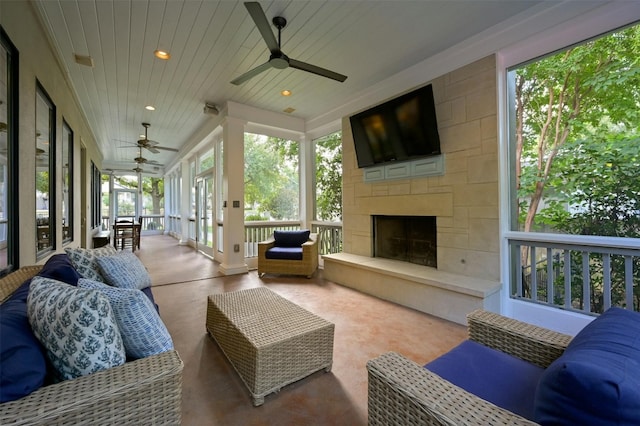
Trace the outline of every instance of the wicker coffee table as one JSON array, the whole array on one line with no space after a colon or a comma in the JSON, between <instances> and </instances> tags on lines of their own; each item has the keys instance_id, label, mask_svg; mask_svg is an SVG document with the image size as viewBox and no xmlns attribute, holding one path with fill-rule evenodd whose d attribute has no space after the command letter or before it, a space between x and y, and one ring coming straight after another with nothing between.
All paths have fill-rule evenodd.
<instances>
[{"instance_id":1,"label":"wicker coffee table","mask_svg":"<svg viewBox=\"0 0 640 426\"><path fill-rule=\"evenodd\" d=\"M206 327L210 335L214 338L249 390L255 406L263 405L265 395L278 391L282 387L323 369L329 373L332 365L334 325L284 298L265 287L261 287L213 295L208 296Z\"/></svg>"}]
</instances>

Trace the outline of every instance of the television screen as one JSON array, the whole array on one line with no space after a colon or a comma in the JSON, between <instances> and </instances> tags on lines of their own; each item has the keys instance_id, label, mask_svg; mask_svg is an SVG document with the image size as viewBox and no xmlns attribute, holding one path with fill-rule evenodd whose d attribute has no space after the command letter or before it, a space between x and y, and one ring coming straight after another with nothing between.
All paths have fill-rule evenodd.
<instances>
[{"instance_id":1,"label":"television screen","mask_svg":"<svg viewBox=\"0 0 640 426\"><path fill-rule=\"evenodd\" d=\"M367 167L393 161L406 161L427 156L440 154L440 146L432 87L429 85L350 117L350 121L355 145L358 167Z\"/></svg>"}]
</instances>

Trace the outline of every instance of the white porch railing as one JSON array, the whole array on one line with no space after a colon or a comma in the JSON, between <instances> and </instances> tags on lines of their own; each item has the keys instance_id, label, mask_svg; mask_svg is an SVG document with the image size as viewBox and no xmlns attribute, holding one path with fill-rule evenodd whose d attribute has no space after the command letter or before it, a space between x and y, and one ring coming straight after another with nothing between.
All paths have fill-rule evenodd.
<instances>
[{"instance_id":1,"label":"white porch railing","mask_svg":"<svg viewBox=\"0 0 640 426\"><path fill-rule=\"evenodd\" d=\"M145 215L141 216L142 220L142 225L141 227L143 232L148 234L161 233L165 228L164 220L164 215L159 214L155 215L154 214L150 215ZM110 221L108 216L102 216L102 230L111 230ZM124 219L135 220L135 216L121 216L117 219Z\"/></svg>"},{"instance_id":2,"label":"white porch railing","mask_svg":"<svg viewBox=\"0 0 640 426\"><path fill-rule=\"evenodd\" d=\"M592 315L600 314L613 305L636 311L640 311L640 239L527 233L519 233L519 238L509 236L509 242L511 261L511 297L532 302Z\"/></svg>"}]
</instances>

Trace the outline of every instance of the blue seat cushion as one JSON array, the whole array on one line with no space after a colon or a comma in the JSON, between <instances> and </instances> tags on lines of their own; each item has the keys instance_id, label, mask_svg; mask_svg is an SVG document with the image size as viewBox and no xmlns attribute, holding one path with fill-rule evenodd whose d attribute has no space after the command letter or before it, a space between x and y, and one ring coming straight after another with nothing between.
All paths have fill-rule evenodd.
<instances>
[{"instance_id":1,"label":"blue seat cushion","mask_svg":"<svg viewBox=\"0 0 640 426\"><path fill-rule=\"evenodd\" d=\"M272 247L266 251L265 256L268 259L291 260L303 260L303 252L301 247Z\"/></svg>"},{"instance_id":2,"label":"blue seat cushion","mask_svg":"<svg viewBox=\"0 0 640 426\"><path fill-rule=\"evenodd\" d=\"M28 318L26 301L31 279L25 282L14 292L10 298L0 305L0 403L15 400L23 397L40 388L45 382L47 375L47 364L44 349L33 333Z\"/></svg>"},{"instance_id":3,"label":"blue seat cushion","mask_svg":"<svg viewBox=\"0 0 640 426\"><path fill-rule=\"evenodd\" d=\"M310 230L275 230L274 233L275 246L280 247L299 247L306 242L309 238Z\"/></svg>"},{"instance_id":4,"label":"blue seat cushion","mask_svg":"<svg viewBox=\"0 0 640 426\"><path fill-rule=\"evenodd\" d=\"M640 421L640 313L613 307L609 309L589 324L574 337L563 354L548 367L541 378L536 394L535 421L542 424L565 425L586 424L609 425L637 425Z\"/></svg>"},{"instance_id":5,"label":"blue seat cushion","mask_svg":"<svg viewBox=\"0 0 640 426\"><path fill-rule=\"evenodd\" d=\"M455 348L431 362L425 365L425 368L457 386L485 400L528 419L533 419L534 411L534 399L537 383L544 370L533 364L470 340L466 340Z\"/></svg>"}]
</instances>

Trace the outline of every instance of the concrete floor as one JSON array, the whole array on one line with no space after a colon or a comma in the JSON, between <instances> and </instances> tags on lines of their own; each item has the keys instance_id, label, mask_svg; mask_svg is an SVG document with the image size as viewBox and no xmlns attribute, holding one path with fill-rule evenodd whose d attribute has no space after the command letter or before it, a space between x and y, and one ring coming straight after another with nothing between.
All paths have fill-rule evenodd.
<instances>
[{"instance_id":1,"label":"concrete floor","mask_svg":"<svg viewBox=\"0 0 640 426\"><path fill-rule=\"evenodd\" d=\"M466 338L466 327L363 294L357 291L323 280L321 270L312 278L267 275L261 280L255 271L236 276L218 277L217 265L206 257L185 246L179 246L177 240L167 236L148 236L143 238L140 251L135 251L150 272L154 286L153 292L161 314L173 338L175 347L184 362L183 381L183 425L365 425L367 421L367 361L387 351L398 352L420 364L424 364L452 348ZM263 406L253 407L249 393L231 365L205 329L206 301L209 294L232 291L260 286L266 286L282 296L335 324L333 369L330 373L317 372L266 397Z\"/></svg>"}]
</instances>

